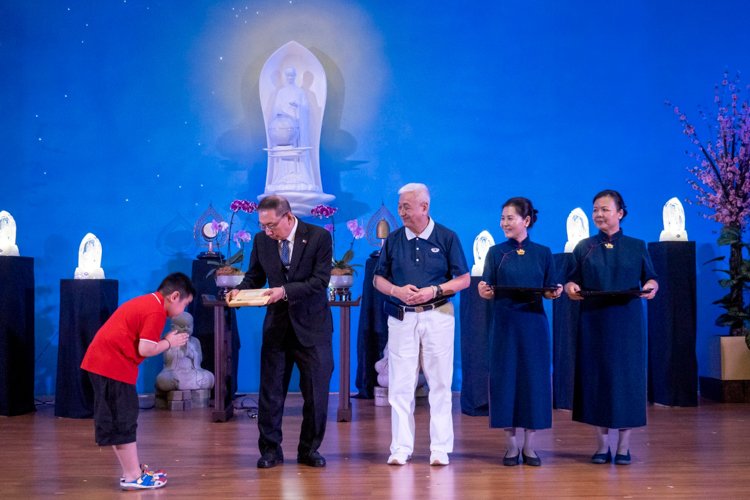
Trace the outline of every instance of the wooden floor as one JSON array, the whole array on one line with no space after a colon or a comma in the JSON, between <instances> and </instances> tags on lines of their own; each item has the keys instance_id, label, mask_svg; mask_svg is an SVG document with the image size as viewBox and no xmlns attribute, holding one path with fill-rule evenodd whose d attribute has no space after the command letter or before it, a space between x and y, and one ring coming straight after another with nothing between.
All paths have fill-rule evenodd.
<instances>
[{"instance_id":1,"label":"wooden floor","mask_svg":"<svg viewBox=\"0 0 750 500\"><path fill-rule=\"evenodd\" d=\"M648 407L649 426L634 431L631 446L633 464L628 467L587 463L594 450L592 428L572 422L569 412L555 411L553 429L539 432L536 448L544 464L539 468L524 466L510 468L500 465L504 451L501 430L488 429L488 418L460 415L458 399L454 398L455 449L448 467L429 467L429 407L417 407L416 450L412 461L402 468L386 464L390 439L390 408L374 407L372 401L354 400L354 423L335 423L337 395L331 396L328 429L321 451L329 463L325 469L314 469L295 463L301 416L301 396L289 396L284 424L286 464L269 470L257 470L257 423L241 411L229 423L209 423L210 408L186 411L142 410L138 435L141 461L168 471L169 484L159 491L125 492L118 491L119 465L111 448L98 448L93 441L93 421L55 418L52 406L39 406L38 413L9 418L0 416L0 499L52 498L99 499L110 498L267 498L272 499L321 498L465 498L651 498L750 499L750 405L721 405L702 400L699 408Z\"/></svg>"}]
</instances>

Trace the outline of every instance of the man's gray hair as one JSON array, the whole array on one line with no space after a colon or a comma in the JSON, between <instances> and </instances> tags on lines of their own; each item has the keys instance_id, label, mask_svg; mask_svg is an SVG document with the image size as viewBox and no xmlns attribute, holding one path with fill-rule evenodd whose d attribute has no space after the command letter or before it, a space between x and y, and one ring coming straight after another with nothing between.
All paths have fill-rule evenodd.
<instances>
[{"instance_id":1,"label":"man's gray hair","mask_svg":"<svg viewBox=\"0 0 750 500\"><path fill-rule=\"evenodd\" d=\"M426 185L421 183L409 183L400 188L398 192L399 195L409 192L414 192L416 197L418 201L425 201L429 206L430 202L430 194L428 189Z\"/></svg>"}]
</instances>

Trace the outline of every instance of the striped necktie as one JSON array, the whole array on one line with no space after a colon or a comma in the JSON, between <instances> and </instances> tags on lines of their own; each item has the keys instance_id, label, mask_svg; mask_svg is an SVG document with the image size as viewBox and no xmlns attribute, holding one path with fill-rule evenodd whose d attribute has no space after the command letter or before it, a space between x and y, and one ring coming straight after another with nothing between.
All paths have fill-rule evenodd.
<instances>
[{"instance_id":1,"label":"striped necktie","mask_svg":"<svg viewBox=\"0 0 750 500\"><path fill-rule=\"evenodd\" d=\"M290 260L289 241L287 240L282 241L281 258L282 264L287 268L290 264Z\"/></svg>"}]
</instances>

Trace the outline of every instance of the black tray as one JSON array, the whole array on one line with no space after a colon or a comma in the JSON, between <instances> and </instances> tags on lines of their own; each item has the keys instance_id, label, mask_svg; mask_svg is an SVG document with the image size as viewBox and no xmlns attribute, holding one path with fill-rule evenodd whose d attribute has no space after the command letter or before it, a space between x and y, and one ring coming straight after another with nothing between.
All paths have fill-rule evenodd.
<instances>
[{"instance_id":1,"label":"black tray","mask_svg":"<svg viewBox=\"0 0 750 500\"><path fill-rule=\"evenodd\" d=\"M650 293L650 290L641 290L634 289L630 290L608 291L582 290L577 293L583 297L620 297L624 296L637 297Z\"/></svg>"},{"instance_id":2,"label":"black tray","mask_svg":"<svg viewBox=\"0 0 750 500\"><path fill-rule=\"evenodd\" d=\"M507 293L521 293L542 294L546 292L555 292L557 289L557 287L523 287L501 286L492 286L493 292L496 293L506 294Z\"/></svg>"}]
</instances>

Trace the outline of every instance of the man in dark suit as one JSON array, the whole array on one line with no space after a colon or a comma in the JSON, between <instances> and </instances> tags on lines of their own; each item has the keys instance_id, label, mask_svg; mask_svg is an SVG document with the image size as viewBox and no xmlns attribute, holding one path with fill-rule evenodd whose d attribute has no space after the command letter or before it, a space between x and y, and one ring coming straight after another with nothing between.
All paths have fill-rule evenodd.
<instances>
[{"instance_id":1,"label":"man in dark suit","mask_svg":"<svg viewBox=\"0 0 750 500\"><path fill-rule=\"evenodd\" d=\"M284 404L294 362L298 366L300 373L300 386L304 401L302 426L297 461L313 467L323 467L326 463L318 450L325 433L330 382L333 370L332 336L333 324L327 292L331 272L332 252L332 236L323 228L305 223L293 215L288 200L276 195L263 198L258 207L259 223L263 232L257 234L253 242L249 269L240 285L226 296L229 302L242 289L259 289L268 282L269 303L263 326L259 406L258 417L260 458L257 464L258 468L271 468L283 462L281 425Z\"/></svg>"}]
</instances>

